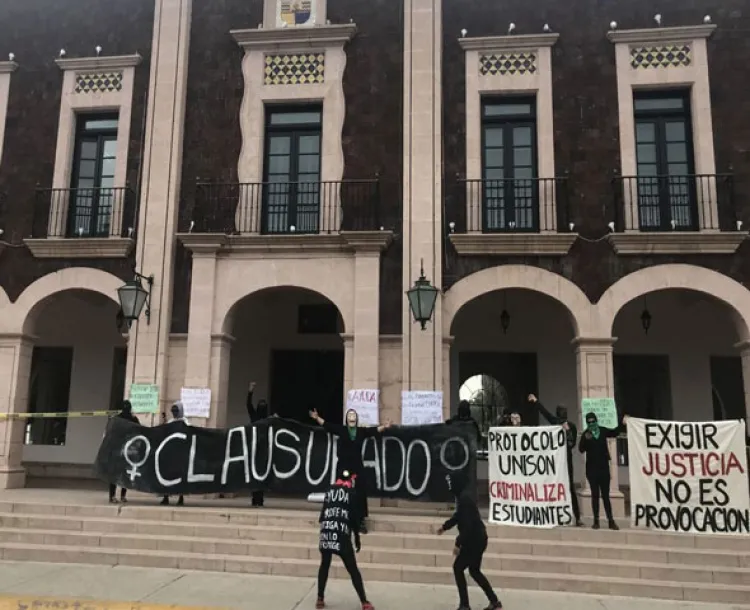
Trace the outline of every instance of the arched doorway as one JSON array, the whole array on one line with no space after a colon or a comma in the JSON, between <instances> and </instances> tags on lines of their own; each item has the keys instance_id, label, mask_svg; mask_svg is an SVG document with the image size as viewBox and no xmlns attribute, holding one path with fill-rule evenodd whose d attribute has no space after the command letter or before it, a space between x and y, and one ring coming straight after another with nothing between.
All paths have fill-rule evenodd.
<instances>
[{"instance_id":1,"label":"arched doorway","mask_svg":"<svg viewBox=\"0 0 750 610\"><path fill-rule=\"evenodd\" d=\"M344 396L344 347L342 334L345 330L341 312L329 299L311 290L295 287L277 287L258 291L240 300L231 310L225 327L234 338L229 372L227 420L230 426L247 423L246 399L249 383L256 382L254 401L267 400L273 414L307 422L309 409L316 408L326 420L342 421Z\"/></svg>"},{"instance_id":2,"label":"arched doorway","mask_svg":"<svg viewBox=\"0 0 750 610\"><path fill-rule=\"evenodd\" d=\"M79 470L68 471L68 476L89 476L89 467L94 461L106 424L106 417L66 417L71 413L83 411L105 411L118 409L124 395L127 357L127 343L116 323L118 305L112 298L91 290L73 288L56 292L40 300L30 309L23 326L25 335L34 337L28 381L27 411L38 413L61 413L59 418L31 418L20 423L23 444L22 463L30 477L55 472L57 467L80 466Z\"/></svg>"},{"instance_id":3,"label":"arched doorway","mask_svg":"<svg viewBox=\"0 0 750 610\"><path fill-rule=\"evenodd\" d=\"M481 433L486 438L490 427L496 424L502 414L509 409L511 405L507 391L499 381L490 375L480 374L468 378L461 385L459 389L459 400L469 402L472 417L479 425Z\"/></svg>"}]
</instances>

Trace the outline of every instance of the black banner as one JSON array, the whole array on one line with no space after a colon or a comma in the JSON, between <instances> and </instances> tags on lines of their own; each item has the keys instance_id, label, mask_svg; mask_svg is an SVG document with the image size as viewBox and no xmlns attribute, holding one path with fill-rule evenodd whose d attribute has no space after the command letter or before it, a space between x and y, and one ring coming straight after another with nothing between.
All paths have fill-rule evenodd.
<instances>
[{"instance_id":1,"label":"black banner","mask_svg":"<svg viewBox=\"0 0 750 610\"><path fill-rule=\"evenodd\" d=\"M261 490L304 495L328 490L337 475L337 438L318 427L307 426L294 421L273 417L252 425L224 430L193 427L177 422L152 428L140 426L119 418L111 419L96 459L95 468L98 476L109 483L147 493L160 494L196 494ZM394 427L373 438L365 439L362 446L364 477L368 492L371 496L438 501L452 501L446 484L446 474L462 470L470 480L475 480L476 458L475 431L471 425L439 425Z\"/></svg>"}]
</instances>

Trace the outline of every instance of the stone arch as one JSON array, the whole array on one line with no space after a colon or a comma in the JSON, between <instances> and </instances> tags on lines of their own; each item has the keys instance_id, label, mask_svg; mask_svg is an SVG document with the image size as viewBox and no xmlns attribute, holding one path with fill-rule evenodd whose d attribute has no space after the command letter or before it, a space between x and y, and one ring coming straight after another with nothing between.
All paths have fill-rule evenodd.
<instances>
[{"instance_id":1,"label":"stone arch","mask_svg":"<svg viewBox=\"0 0 750 610\"><path fill-rule=\"evenodd\" d=\"M98 269L86 267L70 267L45 275L34 282L25 289L14 304L10 308L9 327L13 332L26 333L31 331L30 326L33 322L34 314L46 299L56 294L69 290L85 290L101 294L119 304L117 291L124 283L122 279L110 273Z\"/></svg>"},{"instance_id":2,"label":"stone arch","mask_svg":"<svg viewBox=\"0 0 750 610\"><path fill-rule=\"evenodd\" d=\"M351 298L347 299L342 295L336 295L322 287L316 286L314 282L301 281L293 284L282 283L277 285L265 286L260 286L256 288L239 292L222 302L217 304L214 319L214 328L219 328L218 332L231 335L232 329L233 315L239 304L247 298L268 291L278 289L295 289L312 292L325 298L337 307L343 321L343 332L353 332L354 325L352 308L346 306L350 304ZM351 290L352 286L346 287Z\"/></svg>"},{"instance_id":3,"label":"stone arch","mask_svg":"<svg viewBox=\"0 0 750 610\"><path fill-rule=\"evenodd\" d=\"M535 266L525 265L501 265L482 270L463 278L449 289L443 297L443 336L450 336L453 322L457 314L462 307L481 295L503 289L525 289L549 296L565 307L571 318L575 336L593 336L597 328L592 304L580 288L570 281L560 275Z\"/></svg>"},{"instance_id":4,"label":"stone arch","mask_svg":"<svg viewBox=\"0 0 750 610\"><path fill-rule=\"evenodd\" d=\"M750 291L738 282L723 274L703 267L686 264L664 264L644 268L627 275L608 288L595 307L599 310L599 319L601 320L603 336L610 336L613 330L615 319L620 310L628 303L639 297L653 292L672 289L680 289L700 292L713 296L727 305L733 310L739 336L742 341L750 340Z\"/></svg>"}]
</instances>

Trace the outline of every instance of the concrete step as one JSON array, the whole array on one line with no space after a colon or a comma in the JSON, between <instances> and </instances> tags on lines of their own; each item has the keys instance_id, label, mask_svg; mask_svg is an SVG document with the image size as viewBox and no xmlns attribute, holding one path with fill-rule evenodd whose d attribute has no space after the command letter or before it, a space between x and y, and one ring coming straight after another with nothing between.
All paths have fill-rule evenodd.
<instances>
[{"instance_id":1,"label":"concrete step","mask_svg":"<svg viewBox=\"0 0 750 610\"><path fill-rule=\"evenodd\" d=\"M240 525L197 524L186 522L145 521L121 518L83 518L77 517L0 515L0 541L24 542L24 534L37 535L44 531L45 543L54 544L68 533L85 535L92 540L100 538L127 539L132 548L158 549L175 547L158 546L155 541L178 539L183 542L182 550L191 550L184 547L184 542L194 540L204 552L214 552L213 548L228 540L236 549L264 542L287 543L312 547L317 546L318 530L312 527L291 527ZM519 538L494 538L490 540L488 553L540 558L557 557L568 560L596 558L605 562L633 561L665 565L691 565L733 568L750 568L750 549L743 553L728 551L629 545L621 540L618 544L598 545L573 541L546 541L532 542L523 538L524 530L513 529ZM420 534L407 535L385 532L373 532L364 537L366 547L448 553L452 547L452 538ZM105 546L96 542L92 546Z\"/></svg>"},{"instance_id":2,"label":"concrete step","mask_svg":"<svg viewBox=\"0 0 750 610\"><path fill-rule=\"evenodd\" d=\"M198 508L125 505L62 505L38 503L20 503L0 502L0 516L15 515L22 519L31 516L61 515L84 518L121 518L176 523L250 525L265 527L288 526L291 522L297 527L318 529L318 510L293 510L202 507ZM658 533L624 527L618 532L603 530L596 531L586 528L537 529L505 527L490 525L487 531L492 539L513 539L522 538L529 541L555 541L584 543L594 545L623 544L664 548L676 548L708 549L749 553L747 540L742 537ZM389 514L388 516L375 513L370 520L370 531L374 533L420 534L429 535L443 519L437 516Z\"/></svg>"},{"instance_id":3,"label":"concrete step","mask_svg":"<svg viewBox=\"0 0 750 610\"><path fill-rule=\"evenodd\" d=\"M145 550L105 549L97 547L63 546L49 547L45 545L2 543L0 549L2 559L8 561L35 561L42 557L48 562L55 562L166 568L296 576L314 578L317 573L318 559L280 559L270 562L267 557L200 554ZM499 588L561 591L681 600L741 604L750 599L750 586L664 581L573 573L540 574L531 572L487 569L484 574ZM450 571L443 567L413 566L404 567L387 564L361 563L360 568L365 580L392 582L409 582L429 584L445 584L451 580ZM346 578L345 570L338 561L332 567L333 578Z\"/></svg>"},{"instance_id":4,"label":"concrete step","mask_svg":"<svg viewBox=\"0 0 750 610\"><path fill-rule=\"evenodd\" d=\"M62 532L54 530L26 530L0 529L0 543L37 545L49 547L97 548L115 553L138 550L170 552L176 554L197 554L209 559L214 556L253 556L276 560L317 559L318 553L316 541L312 535L308 545L294 542L251 540L232 540L218 541L208 537L141 536L72 532ZM750 568L714 567L634 561L607 560L596 557L560 557L535 554L514 554L505 549L500 553L489 551L485 556L483 564L486 569L496 571L512 571L556 575L565 573L576 574L615 575L636 579L750 586ZM364 565L370 564L420 567L441 567L449 571L453 561L450 545L440 550L423 550L373 546L368 538L359 556L359 561Z\"/></svg>"}]
</instances>

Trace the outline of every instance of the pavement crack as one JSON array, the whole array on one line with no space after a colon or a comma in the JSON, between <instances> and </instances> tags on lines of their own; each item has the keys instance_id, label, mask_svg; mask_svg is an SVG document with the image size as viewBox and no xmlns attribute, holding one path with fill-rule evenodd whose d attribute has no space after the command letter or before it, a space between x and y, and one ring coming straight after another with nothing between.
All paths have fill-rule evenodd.
<instances>
[{"instance_id":1,"label":"pavement crack","mask_svg":"<svg viewBox=\"0 0 750 610\"><path fill-rule=\"evenodd\" d=\"M157 594L161 591L170 586L178 582L186 576L186 574L179 574L174 578L162 584L137 601L140 602L144 602L152 596Z\"/></svg>"},{"instance_id":2,"label":"pavement crack","mask_svg":"<svg viewBox=\"0 0 750 610\"><path fill-rule=\"evenodd\" d=\"M302 596L294 605L290 610L297 610L317 585L315 584L317 583L312 583L305 593Z\"/></svg>"}]
</instances>

